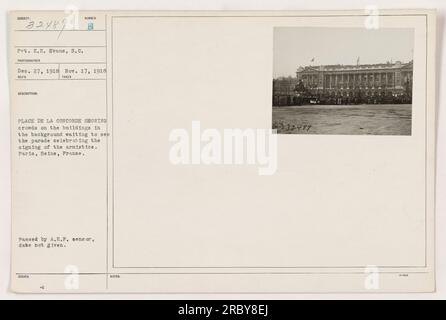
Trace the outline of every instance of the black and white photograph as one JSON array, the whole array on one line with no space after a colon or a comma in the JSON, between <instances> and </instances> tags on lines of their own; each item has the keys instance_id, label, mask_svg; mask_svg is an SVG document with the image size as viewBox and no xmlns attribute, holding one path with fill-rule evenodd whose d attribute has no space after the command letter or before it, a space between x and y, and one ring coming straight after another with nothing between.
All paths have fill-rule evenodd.
<instances>
[{"instance_id":1,"label":"black and white photograph","mask_svg":"<svg viewBox=\"0 0 446 320\"><path fill-rule=\"evenodd\" d=\"M0 122L0 300L123 299L170 300L145 309L149 317L160 312L165 319L285 319L297 311L293 300L383 300L446 299L446 123L444 79L446 75L446 0L380 1L353 0L308 2L283 0L250 1L222 0L172 1L108 0L107 6L79 0L40 0L38 8L32 0L5 0L0 3L2 30Z\"/></svg>"},{"instance_id":2,"label":"black and white photograph","mask_svg":"<svg viewBox=\"0 0 446 320\"><path fill-rule=\"evenodd\" d=\"M272 128L277 130L277 134L326 134L349 135L411 135L414 37L413 29L405 28L380 28L376 29L358 28L335 28L275 27L274 32L274 69L272 103Z\"/></svg>"}]
</instances>

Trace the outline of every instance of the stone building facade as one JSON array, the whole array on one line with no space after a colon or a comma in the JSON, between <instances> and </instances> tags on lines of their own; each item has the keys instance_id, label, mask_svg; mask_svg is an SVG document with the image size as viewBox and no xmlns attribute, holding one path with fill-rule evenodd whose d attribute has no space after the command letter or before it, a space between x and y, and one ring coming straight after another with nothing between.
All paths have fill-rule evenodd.
<instances>
[{"instance_id":1,"label":"stone building facade","mask_svg":"<svg viewBox=\"0 0 446 320\"><path fill-rule=\"evenodd\" d=\"M307 66L298 68L296 74L296 78L286 78L276 79L273 83L273 104L277 105L292 104L299 97L309 97L316 98L323 103L411 103L412 97L413 69L413 62L403 63L398 61L394 63L377 64L339 65ZM288 96L288 102L284 103L284 96Z\"/></svg>"},{"instance_id":2,"label":"stone building facade","mask_svg":"<svg viewBox=\"0 0 446 320\"><path fill-rule=\"evenodd\" d=\"M395 94L404 94L411 93L412 85L413 65L412 61L408 63L404 64L398 61L394 63L363 65L331 65L314 67L310 66L299 68L296 73L297 81L302 80L305 87L309 89L312 93L320 93L320 91L324 91L329 94L345 95L347 96L353 94L358 90L362 90L365 95L375 95L388 92Z\"/></svg>"}]
</instances>

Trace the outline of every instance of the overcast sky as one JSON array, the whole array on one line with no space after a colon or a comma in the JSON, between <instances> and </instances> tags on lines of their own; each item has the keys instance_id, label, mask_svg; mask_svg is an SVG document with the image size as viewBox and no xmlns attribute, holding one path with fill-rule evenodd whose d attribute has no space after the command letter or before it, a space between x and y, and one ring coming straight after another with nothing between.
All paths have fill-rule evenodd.
<instances>
[{"instance_id":1,"label":"overcast sky","mask_svg":"<svg viewBox=\"0 0 446 320\"><path fill-rule=\"evenodd\" d=\"M296 69L300 66L334 64L355 64L360 56L360 64L377 63L384 63L391 60L396 61L409 62L413 56L414 34L412 29L399 29L395 28L389 29L368 30L364 28L312 28L290 27L275 27L274 32L274 77L285 76L294 76ZM314 62L310 61L314 58Z\"/></svg>"}]
</instances>

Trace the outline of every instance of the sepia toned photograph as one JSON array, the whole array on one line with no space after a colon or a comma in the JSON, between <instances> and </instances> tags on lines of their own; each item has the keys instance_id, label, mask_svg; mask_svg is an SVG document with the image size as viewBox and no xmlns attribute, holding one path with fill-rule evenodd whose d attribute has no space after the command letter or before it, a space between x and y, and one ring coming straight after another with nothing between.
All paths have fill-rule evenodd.
<instances>
[{"instance_id":1,"label":"sepia toned photograph","mask_svg":"<svg viewBox=\"0 0 446 320\"><path fill-rule=\"evenodd\" d=\"M319 5L321 11L290 10L279 10L286 5L276 3L276 9L246 10L239 6L222 4L217 11L210 8L159 10L126 9L131 0L124 6L113 5L114 10L77 10L83 6L71 0L69 9L34 10L32 5L4 13L4 48L3 109L5 147L0 153L4 158L0 192L5 214L0 214L0 275L0 298L47 299L86 295L107 299L107 295L158 297L244 297L336 298L379 297L437 297L437 278L446 279L445 273L446 255L436 258L436 208L445 208L436 195L446 195L445 184L435 184L442 177L446 143L442 139L446 117L443 91L436 91L446 71L442 66L446 58L442 36L446 1L438 13L433 9L385 9L344 4L332 11L333 2ZM176 304L166 312L168 318L261 316L284 320L269 303L210 305Z\"/></svg>"},{"instance_id":2,"label":"sepia toned photograph","mask_svg":"<svg viewBox=\"0 0 446 320\"><path fill-rule=\"evenodd\" d=\"M365 28L325 28L275 27L274 32L274 71L272 101L272 128L277 130L277 134L317 134L362 135L411 135L412 114L413 61L414 39L413 29L397 28L385 28L369 30Z\"/></svg>"}]
</instances>

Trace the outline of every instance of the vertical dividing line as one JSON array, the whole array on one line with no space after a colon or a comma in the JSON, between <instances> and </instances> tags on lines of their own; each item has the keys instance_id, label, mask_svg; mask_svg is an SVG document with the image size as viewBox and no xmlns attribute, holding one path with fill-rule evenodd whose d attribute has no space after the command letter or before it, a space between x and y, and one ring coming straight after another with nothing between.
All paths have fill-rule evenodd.
<instances>
[{"instance_id":1,"label":"vertical dividing line","mask_svg":"<svg viewBox=\"0 0 446 320\"><path fill-rule=\"evenodd\" d=\"M429 42L428 23L429 21L427 13L425 16L426 40L426 51L425 53L426 57L425 80L425 139L425 170L424 174L425 182L425 222L424 220L425 228L425 267L429 266L428 265L428 246L427 248L428 240L428 230L427 223L428 225L427 202L427 175L428 175L427 171L428 159L427 160L428 154L428 123L427 119L428 115L427 109L428 109L428 68L429 70L428 58ZM412 111L413 114L413 108Z\"/></svg>"},{"instance_id":2,"label":"vertical dividing line","mask_svg":"<svg viewBox=\"0 0 446 320\"><path fill-rule=\"evenodd\" d=\"M108 166L108 153L109 147L108 149L109 140L108 131L109 133L108 126L109 126L108 119L108 70L109 72L108 65L108 50L107 46L108 40L108 35L107 30L108 26L107 15L105 15L105 48L106 76L105 100L106 108L106 270L105 274L106 278L106 291L109 287L109 273L108 275L109 269L109 209L108 211L109 205L109 198L108 193L109 195Z\"/></svg>"},{"instance_id":3,"label":"vertical dividing line","mask_svg":"<svg viewBox=\"0 0 446 320\"><path fill-rule=\"evenodd\" d=\"M112 195L111 203L112 211L112 244L111 242L112 248L112 266L114 269L115 263L115 252L114 254L115 246L115 226L114 203L114 72L113 68L114 58L113 48L114 42L113 44L114 38L113 31L114 27L113 22L114 24L114 18L112 15L110 24L111 28L111 70L112 68L111 75L111 117L112 121L111 126L111 154L112 164L111 168L112 174L111 178L112 188L111 187Z\"/></svg>"}]
</instances>

